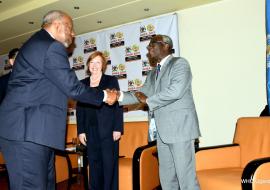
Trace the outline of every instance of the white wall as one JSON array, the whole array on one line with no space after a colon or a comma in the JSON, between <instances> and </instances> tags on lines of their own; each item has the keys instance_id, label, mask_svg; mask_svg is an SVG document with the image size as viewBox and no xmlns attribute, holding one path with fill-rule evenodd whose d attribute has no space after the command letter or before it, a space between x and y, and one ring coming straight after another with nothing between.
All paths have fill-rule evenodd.
<instances>
[{"instance_id":1,"label":"white wall","mask_svg":"<svg viewBox=\"0 0 270 190\"><path fill-rule=\"evenodd\" d=\"M193 74L193 92L202 134L200 146L204 146L228 143L232 142L235 126L237 118L245 116L258 116L260 112L264 107L266 103L265 76L265 7L264 0L224 0L219 2L184 10L177 12L179 17L180 51L181 56L187 58L190 62Z\"/></svg>"}]
</instances>

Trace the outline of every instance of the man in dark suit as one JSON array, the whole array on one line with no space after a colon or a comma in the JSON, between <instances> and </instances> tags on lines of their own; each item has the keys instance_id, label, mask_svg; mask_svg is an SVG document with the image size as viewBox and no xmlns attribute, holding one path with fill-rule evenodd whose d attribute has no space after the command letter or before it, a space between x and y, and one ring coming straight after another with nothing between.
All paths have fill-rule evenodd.
<instances>
[{"instance_id":1,"label":"man in dark suit","mask_svg":"<svg viewBox=\"0 0 270 190\"><path fill-rule=\"evenodd\" d=\"M63 150L65 146L66 119L67 111L67 101L68 97L87 103L99 106L104 101L112 105L116 99L116 94L108 90L97 90L86 86L78 81L74 71L70 69L66 48L72 43L74 35L72 20L70 16L61 11L51 11L43 17L42 29L33 35L29 40L25 42L16 58L15 63L8 85L7 93L0 107L0 147L5 159L9 176L11 190L31 189L32 190L55 190L54 153L54 148Z\"/></svg>"},{"instance_id":2,"label":"man in dark suit","mask_svg":"<svg viewBox=\"0 0 270 190\"><path fill-rule=\"evenodd\" d=\"M0 105L6 93L8 81L11 74L11 72L8 73L0 77ZM8 56L8 64L12 67L14 63L16 56L19 50L18 48L13 48L15 49L10 50Z\"/></svg>"}]
</instances>

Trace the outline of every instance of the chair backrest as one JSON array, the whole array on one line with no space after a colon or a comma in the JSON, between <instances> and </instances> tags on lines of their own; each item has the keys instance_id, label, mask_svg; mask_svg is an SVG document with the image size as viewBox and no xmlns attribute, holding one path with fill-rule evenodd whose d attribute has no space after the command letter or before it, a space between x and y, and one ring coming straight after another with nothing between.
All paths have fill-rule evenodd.
<instances>
[{"instance_id":1,"label":"chair backrest","mask_svg":"<svg viewBox=\"0 0 270 190\"><path fill-rule=\"evenodd\" d=\"M5 164L4 158L1 152L0 153L0 164Z\"/></svg>"},{"instance_id":2,"label":"chair backrest","mask_svg":"<svg viewBox=\"0 0 270 190\"><path fill-rule=\"evenodd\" d=\"M132 158L135 151L138 147L146 145L148 142L148 122L146 121L140 122L142 121L138 122L125 122L124 125L124 133L121 138L120 140L119 151L119 156L124 156L127 158Z\"/></svg>"},{"instance_id":3,"label":"chair backrest","mask_svg":"<svg viewBox=\"0 0 270 190\"><path fill-rule=\"evenodd\" d=\"M55 171L56 179L56 183L62 182L69 179L70 175L69 173L70 171L68 164L68 161L66 157L58 155L55 155Z\"/></svg>"},{"instance_id":4,"label":"chair backrest","mask_svg":"<svg viewBox=\"0 0 270 190\"><path fill-rule=\"evenodd\" d=\"M270 157L270 117L246 117L244 118L239 118L237 122L235 133L234 140L233 142L238 144L240 145L241 167L244 168L248 162L257 158L268 157Z\"/></svg>"},{"instance_id":5,"label":"chair backrest","mask_svg":"<svg viewBox=\"0 0 270 190\"><path fill-rule=\"evenodd\" d=\"M75 124L67 124L66 140L66 143L72 143L73 138L77 138L77 125Z\"/></svg>"}]
</instances>

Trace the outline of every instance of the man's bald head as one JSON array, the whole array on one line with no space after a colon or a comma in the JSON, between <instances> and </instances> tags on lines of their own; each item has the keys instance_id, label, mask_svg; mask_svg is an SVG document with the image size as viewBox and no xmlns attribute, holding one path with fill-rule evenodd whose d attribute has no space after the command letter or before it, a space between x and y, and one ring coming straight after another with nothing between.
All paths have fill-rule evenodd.
<instances>
[{"instance_id":1,"label":"man's bald head","mask_svg":"<svg viewBox=\"0 0 270 190\"><path fill-rule=\"evenodd\" d=\"M62 43L66 48L70 46L73 41L73 39L75 35L73 28L73 24L72 19L68 14L62 11L58 10L52 10L54 11L49 11L48 13L44 15L42 23L42 27L49 32L52 36L54 38L58 41Z\"/></svg>"}]
</instances>

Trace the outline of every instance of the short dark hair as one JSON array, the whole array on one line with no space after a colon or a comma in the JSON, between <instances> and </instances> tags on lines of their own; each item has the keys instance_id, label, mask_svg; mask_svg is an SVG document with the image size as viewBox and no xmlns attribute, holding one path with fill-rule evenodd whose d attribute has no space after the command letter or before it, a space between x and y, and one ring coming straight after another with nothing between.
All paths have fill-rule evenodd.
<instances>
[{"instance_id":1,"label":"short dark hair","mask_svg":"<svg viewBox=\"0 0 270 190\"><path fill-rule=\"evenodd\" d=\"M154 36L153 36L150 41L150 45L152 43L163 42L164 44L168 44L169 46L169 51L170 53L174 53L173 46L173 42L171 38L169 36L165 35L158 34Z\"/></svg>"},{"instance_id":2,"label":"short dark hair","mask_svg":"<svg viewBox=\"0 0 270 190\"><path fill-rule=\"evenodd\" d=\"M10 50L8 54L8 58L10 59L14 59L19 51L19 48L14 48Z\"/></svg>"}]
</instances>

